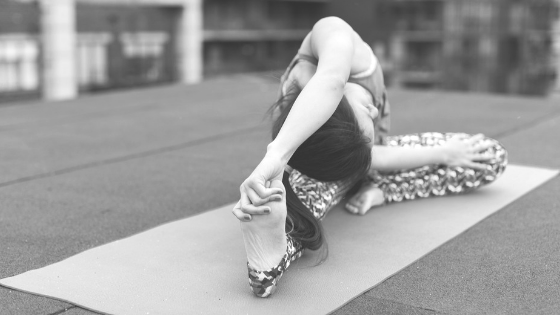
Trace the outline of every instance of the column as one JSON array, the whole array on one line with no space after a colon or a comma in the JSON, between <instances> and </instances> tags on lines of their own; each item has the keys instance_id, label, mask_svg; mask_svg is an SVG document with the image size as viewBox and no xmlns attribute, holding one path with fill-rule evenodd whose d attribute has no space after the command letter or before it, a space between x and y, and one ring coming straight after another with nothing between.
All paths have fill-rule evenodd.
<instances>
[{"instance_id":1,"label":"column","mask_svg":"<svg viewBox=\"0 0 560 315\"><path fill-rule=\"evenodd\" d=\"M41 0L41 15L43 66L43 98L50 101L71 99L76 97L78 92L76 76L76 38L75 15L75 0Z\"/></svg>"},{"instance_id":2,"label":"column","mask_svg":"<svg viewBox=\"0 0 560 315\"><path fill-rule=\"evenodd\" d=\"M556 80L554 90L556 93L560 93L560 17L556 17L558 18L553 22L552 32L553 42L553 48L554 60L556 68ZM556 0L556 3L555 3L557 10L560 10L560 0Z\"/></svg>"},{"instance_id":3,"label":"column","mask_svg":"<svg viewBox=\"0 0 560 315\"><path fill-rule=\"evenodd\" d=\"M178 51L179 75L181 83L190 84L202 81L203 65L203 11L202 0L184 0L183 11L179 22L178 39Z\"/></svg>"},{"instance_id":4,"label":"column","mask_svg":"<svg viewBox=\"0 0 560 315\"><path fill-rule=\"evenodd\" d=\"M390 40L391 54L392 63L393 65L391 75L391 85L397 87L403 87L402 73L405 69L404 68L404 64L406 61L407 56L406 56L404 44L404 40L402 36L399 32L395 32Z\"/></svg>"}]
</instances>

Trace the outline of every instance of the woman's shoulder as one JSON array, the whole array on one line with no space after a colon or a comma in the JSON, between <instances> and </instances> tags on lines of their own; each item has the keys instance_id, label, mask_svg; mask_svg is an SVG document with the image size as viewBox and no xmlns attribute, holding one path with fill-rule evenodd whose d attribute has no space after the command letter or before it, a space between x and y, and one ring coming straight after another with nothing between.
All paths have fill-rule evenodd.
<instances>
[{"instance_id":1,"label":"woman's shoulder","mask_svg":"<svg viewBox=\"0 0 560 315\"><path fill-rule=\"evenodd\" d=\"M319 54L313 48L319 46L314 41L323 40L327 40L328 35L324 36L327 30L331 30L342 29L349 32L347 33L351 38L351 43L353 47L353 53L351 69L351 75L359 74L371 68L371 65L377 62L376 58L372 51L371 47L362 39L360 35L351 28L350 25L343 20L337 17L328 17L320 20L315 24L313 28L304 39L298 51L298 54L308 56L315 60L319 60ZM317 36L317 32L323 33L323 36Z\"/></svg>"}]
</instances>

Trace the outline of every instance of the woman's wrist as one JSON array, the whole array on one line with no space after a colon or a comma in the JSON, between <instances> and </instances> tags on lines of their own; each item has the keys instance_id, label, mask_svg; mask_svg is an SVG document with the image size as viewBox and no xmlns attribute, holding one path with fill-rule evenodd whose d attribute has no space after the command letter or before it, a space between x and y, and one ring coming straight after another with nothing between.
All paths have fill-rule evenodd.
<instances>
[{"instance_id":1,"label":"woman's wrist","mask_svg":"<svg viewBox=\"0 0 560 315\"><path fill-rule=\"evenodd\" d=\"M267 146L267 149L266 156L269 156L279 160L285 165L287 164L293 154L293 152L287 148L287 146L282 145L274 141Z\"/></svg>"},{"instance_id":2,"label":"woman's wrist","mask_svg":"<svg viewBox=\"0 0 560 315\"><path fill-rule=\"evenodd\" d=\"M437 150L436 155L436 159L435 164L440 164L447 165L449 162L449 156L447 148L444 146L437 146L433 148L436 150Z\"/></svg>"}]
</instances>

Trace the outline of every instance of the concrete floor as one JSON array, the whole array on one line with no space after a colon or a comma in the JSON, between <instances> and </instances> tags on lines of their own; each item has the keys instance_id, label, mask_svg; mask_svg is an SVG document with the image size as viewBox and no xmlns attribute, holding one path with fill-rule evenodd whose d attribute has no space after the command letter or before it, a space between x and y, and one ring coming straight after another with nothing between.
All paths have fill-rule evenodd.
<instances>
[{"instance_id":1,"label":"concrete floor","mask_svg":"<svg viewBox=\"0 0 560 315\"><path fill-rule=\"evenodd\" d=\"M68 102L15 104L0 107L0 245L0 279L53 263L83 251L164 223L182 218L235 201L238 197L238 186L260 159L270 138L265 113L276 94L276 81L265 77L244 75L210 81L194 86L173 86L109 93ZM333 314L552 314L560 312L560 178L556 177L339 309ZM509 150L511 163L560 169L560 102L554 98L546 99L438 92L390 91L392 110L392 134L427 131L480 132L500 140ZM0 314L96 314L67 303L18 292L0 287Z\"/></svg>"}]
</instances>

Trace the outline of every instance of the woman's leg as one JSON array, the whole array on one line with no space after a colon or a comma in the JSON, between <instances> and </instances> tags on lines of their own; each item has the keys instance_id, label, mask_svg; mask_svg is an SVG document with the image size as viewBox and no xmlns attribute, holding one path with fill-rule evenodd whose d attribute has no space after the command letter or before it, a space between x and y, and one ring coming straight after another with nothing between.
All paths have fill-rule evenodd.
<instances>
[{"instance_id":1,"label":"woman's leg","mask_svg":"<svg viewBox=\"0 0 560 315\"><path fill-rule=\"evenodd\" d=\"M486 170L477 170L461 167L451 167L443 165L430 165L410 170L405 170L386 174L376 173L371 174L371 179L384 192L385 202L391 202L437 196L467 192L478 188L492 182L503 173L507 164L507 152L499 142L489 137L482 140L491 142L492 146L482 153L491 154L493 158L482 163L487 164ZM388 137L388 145L397 146L433 146L440 145L452 137L470 138L469 134L445 133L423 133L410 135Z\"/></svg>"},{"instance_id":2,"label":"woman's leg","mask_svg":"<svg viewBox=\"0 0 560 315\"><path fill-rule=\"evenodd\" d=\"M332 183L319 182L302 174L296 170L292 170L289 179L290 186L285 189L292 189L299 200L310 212L316 220L320 221L332 207L338 203L337 193L338 187L336 184ZM251 288L255 294L260 297L267 297L274 293L277 284L284 272L289 266L291 262L299 258L303 253L303 247L298 241L290 236L289 231L285 236L287 243L286 250L279 264L270 267L262 268L254 267L250 259L248 263L249 277L249 281ZM271 203L271 213L287 213L285 203ZM248 254L248 258L256 256L256 253L249 253L254 250L254 245L248 244L246 236L246 249ZM277 228L272 229L277 231Z\"/></svg>"},{"instance_id":3,"label":"woman's leg","mask_svg":"<svg viewBox=\"0 0 560 315\"><path fill-rule=\"evenodd\" d=\"M241 222L241 230L243 235L248 262L247 264L250 287L254 294L260 297L268 297L276 290L276 286L283 273L289 266L292 261L300 257L302 253L302 248L299 243L286 234L285 229L287 215L286 200L266 203L271 208L271 212L266 215L254 215L251 221L247 222ZM272 187L282 187L282 184L278 181L272 182Z\"/></svg>"},{"instance_id":4,"label":"woman's leg","mask_svg":"<svg viewBox=\"0 0 560 315\"><path fill-rule=\"evenodd\" d=\"M462 193L470 191L492 182L503 173L507 164L507 152L499 142L490 138L486 138L482 141L490 141L493 145L484 152L493 156L491 160L483 162L488 168L484 170L477 170L461 167L451 167L444 165L428 165L413 169L396 171L388 173L382 173L374 171L370 173L370 181L354 196L350 200L351 210L365 213L370 207L387 203L428 197ZM470 138L469 134L445 133L422 133L417 134L387 137L387 146L439 146L452 137Z\"/></svg>"}]
</instances>

